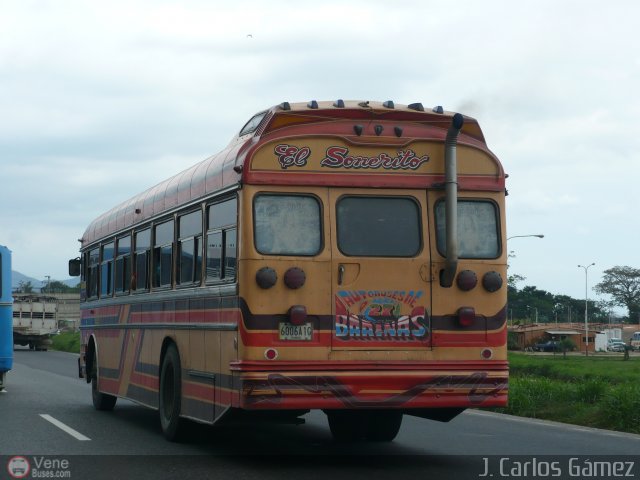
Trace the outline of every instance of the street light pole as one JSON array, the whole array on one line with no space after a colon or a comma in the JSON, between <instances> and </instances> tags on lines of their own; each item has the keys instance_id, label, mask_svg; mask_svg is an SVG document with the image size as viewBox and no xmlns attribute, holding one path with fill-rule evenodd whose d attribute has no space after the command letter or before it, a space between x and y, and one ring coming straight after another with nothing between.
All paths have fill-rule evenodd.
<instances>
[{"instance_id":1,"label":"street light pole","mask_svg":"<svg viewBox=\"0 0 640 480\"><path fill-rule=\"evenodd\" d=\"M588 347L589 343L588 334L588 270L590 267L595 265L595 263L590 263L592 264L586 266L578 265L579 268L583 268L585 272L585 316L584 320L585 324L585 356L588 356Z\"/></svg>"},{"instance_id":2,"label":"street light pole","mask_svg":"<svg viewBox=\"0 0 640 480\"><path fill-rule=\"evenodd\" d=\"M528 235L517 235L506 238L509 240L513 238L517 238L530 237L544 238L544 235L542 234L532 234Z\"/></svg>"}]
</instances>

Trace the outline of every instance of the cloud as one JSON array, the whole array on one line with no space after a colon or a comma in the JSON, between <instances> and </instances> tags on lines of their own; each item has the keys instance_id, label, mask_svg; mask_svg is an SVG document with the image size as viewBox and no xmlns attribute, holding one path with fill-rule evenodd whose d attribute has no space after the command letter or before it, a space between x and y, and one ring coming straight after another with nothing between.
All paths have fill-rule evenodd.
<instances>
[{"instance_id":1,"label":"cloud","mask_svg":"<svg viewBox=\"0 0 640 480\"><path fill-rule=\"evenodd\" d=\"M427 1L370 2L254 1L231 2L140 0L104 2L27 0L1 3L0 32L0 150L3 180L0 203L12 206L1 214L0 242L13 248L18 269L32 276L66 277L66 260L77 254L77 240L93 217L141 191L222 149L249 117L257 111L285 100L365 99L440 105L478 118L489 145L509 172L508 227L510 234L545 233L545 239L537 243L521 239L516 245L523 260L521 274L556 293L578 294L572 264L597 256L598 265L632 264L636 260L628 255L630 239L640 236L640 228L631 222L636 179L640 177L639 138L635 133L640 104L633 94L640 74L640 56L634 49L640 5L627 0L605 5L594 1L457 2Z\"/></svg>"}]
</instances>

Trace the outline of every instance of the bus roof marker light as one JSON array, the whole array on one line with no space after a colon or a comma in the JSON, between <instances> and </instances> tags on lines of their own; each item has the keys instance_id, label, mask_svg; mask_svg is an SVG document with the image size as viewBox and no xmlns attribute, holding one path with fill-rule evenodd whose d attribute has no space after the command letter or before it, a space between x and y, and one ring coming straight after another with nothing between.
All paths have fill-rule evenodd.
<instances>
[{"instance_id":1,"label":"bus roof marker light","mask_svg":"<svg viewBox=\"0 0 640 480\"><path fill-rule=\"evenodd\" d=\"M289 102L284 101L286 102L282 102L279 106L279 108L286 111L291 110L291 107L289 103Z\"/></svg>"},{"instance_id":2,"label":"bus roof marker light","mask_svg":"<svg viewBox=\"0 0 640 480\"><path fill-rule=\"evenodd\" d=\"M388 100L383 103L383 107L390 109L394 109L395 107L394 103L392 100Z\"/></svg>"},{"instance_id":3,"label":"bus roof marker light","mask_svg":"<svg viewBox=\"0 0 640 480\"><path fill-rule=\"evenodd\" d=\"M376 125L374 128L374 130L377 136L380 136L382 133L384 129L385 128L381 125Z\"/></svg>"},{"instance_id":4,"label":"bus roof marker light","mask_svg":"<svg viewBox=\"0 0 640 480\"><path fill-rule=\"evenodd\" d=\"M363 132L363 126L361 125L354 125L353 128L356 135L361 136Z\"/></svg>"},{"instance_id":5,"label":"bus roof marker light","mask_svg":"<svg viewBox=\"0 0 640 480\"><path fill-rule=\"evenodd\" d=\"M432 109L432 110L434 113L443 114L444 112L444 110L442 106L437 106Z\"/></svg>"},{"instance_id":6,"label":"bus roof marker light","mask_svg":"<svg viewBox=\"0 0 640 480\"><path fill-rule=\"evenodd\" d=\"M395 128L394 126L394 131L395 135L399 138L401 137L403 133L403 129L401 127L397 126Z\"/></svg>"},{"instance_id":7,"label":"bus roof marker light","mask_svg":"<svg viewBox=\"0 0 640 480\"><path fill-rule=\"evenodd\" d=\"M409 104L407 108L417 111L424 112L424 107L422 103L411 103L413 104Z\"/></svg>"},{"instance_id":8,"label":"bus roof marker light","mask_svg":"<svg viewBox=\"0 0 640 480\"><path fill-rule=\"evenodd\" d=\"M337 108L345 108L345 105L343 100L341 99L337 99L333 104L334 107Z\"/></svg>"},{"instance_id":9,"label":"bus roof marker light","mask_svg":"<svg viewBox=\"0 0 640 480\"><path fill-rule=\"evenodd\" d=\"M318 109L318 104L316 100L311 100L307 105L308 108L313 109Z\"/></svg>"},{"instance_id":10,"label":"bus roof marker light","mask_svg":"<svg viewBox=\"0 0 640 480\"><path fill-rule=\"evenodd\" d=\"M297 267L293 267L288 269L285 273L284 278L284 282L287 287L291 289L299 289L304 285L306 280L306 276L303 270Z\"/></svg>"},{"instance_id":11,"label":"bus roof marker light","mask_svg":"<svg viewBox=\"0 0 640 480\"><path fill-rule=\"evenodd\" d=\"M263 289L268 289L272 287L276 284L277 278L277 274L273 268L267 267L262 267L256 274L256 281L259 287Z\"/></svg>"}]
</instances>

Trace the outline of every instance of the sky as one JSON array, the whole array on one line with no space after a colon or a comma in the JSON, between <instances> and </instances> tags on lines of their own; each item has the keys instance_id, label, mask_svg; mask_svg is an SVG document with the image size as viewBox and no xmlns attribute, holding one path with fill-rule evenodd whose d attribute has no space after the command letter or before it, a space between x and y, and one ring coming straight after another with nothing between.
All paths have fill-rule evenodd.
<instances>
[{"instance_id":1,"label":"sky","mask_svg":"<svg viewBox=\"0 0 640 480\"><path fill-rule=\"evenodd\" d=\"M79 239L92 219L121 202L223 149L253 113L284 101L355 99L436 105L477 118L491 150L500 158L507 173L507 237L542 233L545 238L526 237L509 239L510 272L527 277L521 284L577 298L585 297L585 271L577 265L588 265L588 296L595 299L592 287L601 280L603 271L619 264L640 268L636 247L640 234L634 200L640 177L640 96L635 92L640 78L640 41L637 36L640 1L493 0L295 1L114 0L109 2L66 0L0 0L0 243L13 250L13 269L36 278L67 279L67 260L78 256Z\"/></svg>"}]
</instances>

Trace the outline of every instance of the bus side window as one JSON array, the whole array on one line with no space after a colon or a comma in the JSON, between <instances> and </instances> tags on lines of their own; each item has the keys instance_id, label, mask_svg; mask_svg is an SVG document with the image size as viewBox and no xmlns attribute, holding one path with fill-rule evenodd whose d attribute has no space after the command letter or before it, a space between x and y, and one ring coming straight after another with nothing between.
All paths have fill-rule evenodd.
<instances>
[{"instance_id":1,"label":"bus side window","mask_svg":"<svg viewBox=\"0 0 640 480\"><path fill-rule=\"evenodd\" d=\"M149 291L149 276L150 244L150 229L148 228L138 232L135 235L134 271L132 278L132 289L139 291Z\"/></svg>"},{"instance_id":2,"label":"bus side window","mask_svg":"<svg viewBox=\"0 0 640 480\"><path fill-rule=\"evenodd\" d=\"M114 249L114 242L111 242L102 246L102 262L100 266L100 297L108 297L112 295L113 291L113 271Z\"/></svg>"},{"instance_id":3,"label":"bus side window","mask_svg":"<svg viewBox=\"0 0 640 480\"><path fill-rule=\"evenodd\" d=\"M97 248L90 251L87 255L88 262L86 262L87 268L87 292L88 298L97 298L98 294L98 276L99 256L100 250Z\"/></svg>"},{"instance_id":4,"label":"bus side window","mask_svg":"<svg viewBox=\"0 0 640 480\"><path fill-rule=\"evenodd\" d=\"M181 285L195 284L199 285L201 281L202 259L202 212L199 210L180 216L178 219L178 273L177 283Z\"/></svg>"},{"instance_id":5,"label":"bus side window","mask_svg":"<svg viewBox=\"0 0 640 480\"><path fill-rule=\"evenodd\" d=\"M131 252L131 235L117 239L116 250L115 273L115 290L116 294L121 293L128 293L130 288L131 270L131 260L130 256Z\"/></svg>"},{"instance_id":6,"label":"bus side window","mask_svg":"<svg viewBox=\"0 0 640 480\"><path fill-rule=\"evenodd\" d=\"M170 287L172 283L174 221L172 220L156 225L154 229L153 269L153 275L152 279L154 287Z\"/></svg>"},{"instance_id":7,"label":"bus side window","mask_svg":"<svg viewBox=\"0 0 640 480\"><path fill-rule=\"evenodd\" d=\"M235 281L236 273L237 251L236 241L237 237L237 202L234 198L208 206L207 227L206 270L207 282L226 281Z\"/></svg>"}]
</instances>

